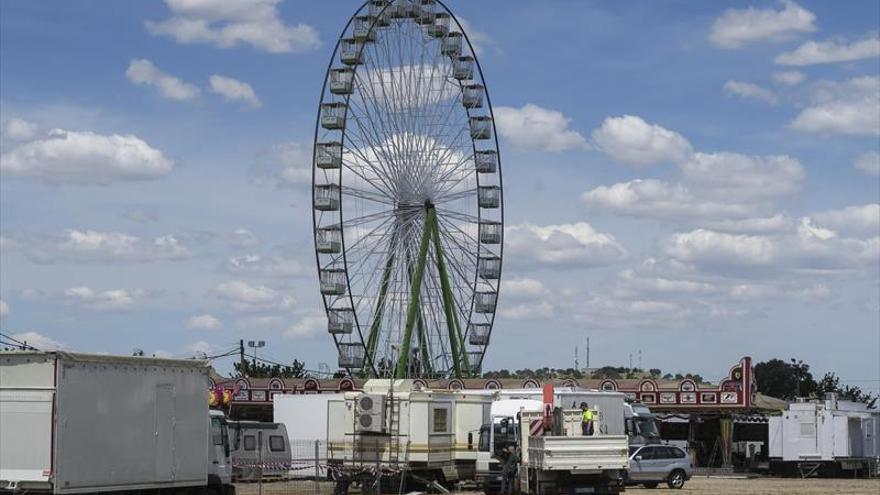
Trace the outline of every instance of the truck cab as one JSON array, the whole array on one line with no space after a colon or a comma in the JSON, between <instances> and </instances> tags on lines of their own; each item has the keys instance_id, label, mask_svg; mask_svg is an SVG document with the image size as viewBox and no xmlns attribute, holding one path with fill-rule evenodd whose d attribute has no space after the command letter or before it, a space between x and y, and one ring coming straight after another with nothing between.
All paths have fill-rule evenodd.
<instances>
[{"instance_id":1,"label":"truck cab","mask_svg":"<svg viewBox=\"0 0 880 495\"><path fill-rule=\"evenodd\" d=\"M525 399L505 399L491 403L490 422L481 426L479 435L475 479L479 486L481 486L486 494L493 494L501 492L503 485L503 466L502 459L507 448L511 446L516 447L519 440L519 414L521 410L540 411L543 403L539 400Z\"/></svg>"},{"instance_id":2,"label":"truck cab","mask_svg":"<svg viewBox=\"0 0 880 495\"><path fill-rule=\"evenodd\" d=\"M230 442L228 426L225 415L222 411L211 409L209 415L210 426L209 428L210 436L208 444L208 481L209 489L215 490L218 495L233 495L234 491L232 483L232 468Z\"/></svg>"},{"instance_id":3,"label":"truck cab","mask_svg":"<svg viewBox=\"0 0 880 495\"><path fill-rule=\"evenodd\" d=\"M655 418L653 414L647 406L639 402L627 402L624 408L625 426L630 445L643 445L656 444L660 443L660 437Z\"/></svg>"}]
</instances>

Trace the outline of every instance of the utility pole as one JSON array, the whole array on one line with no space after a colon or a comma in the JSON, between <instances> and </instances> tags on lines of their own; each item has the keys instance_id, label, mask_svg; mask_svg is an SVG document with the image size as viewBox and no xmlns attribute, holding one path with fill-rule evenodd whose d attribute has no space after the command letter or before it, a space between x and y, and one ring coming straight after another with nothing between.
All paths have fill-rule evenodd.
<instances>
[{"instance_id":1,"label":"utility pole","mask_svg":"<svg viewBox=\"0 0 880 495\"><path fill-rule=\"evenodd\" d=\"M590 339L591 338L587 337L586 342L586 369L589 370L590 368Z\"/></svg>"},{"instance_id":2,"label":"utility pole","mask_svg":"<svg viewBox=\"0 0 880 495\"><path fill-rule=\"evenodd\" d=\"M244 375L246 370L246 362L244 346L244 341L245 340L241 339L239 344L239 348L241 373Z\"/></svg>"},{"instance_id":3,"label":"utility pole","mask_svg":"<svg viewBox=\"0 0 880 495\"><path fill-rule=\"evenodd\" d=\"M638 351L638 365L639 369L643 369L642 366L642 351L640 348Z\"/></svg>"},{"instance_id":4,"label":"utility pole","mask_svg":"<svg viewBox=\"0 0 880 495\"><path fill-rule=\"evenodd\" d=\"M575 357L574 364L574 369L577 371L579 371L578 349L578 348L579 347L575 346L574 353Z\"/></svg>"}]
</instances>

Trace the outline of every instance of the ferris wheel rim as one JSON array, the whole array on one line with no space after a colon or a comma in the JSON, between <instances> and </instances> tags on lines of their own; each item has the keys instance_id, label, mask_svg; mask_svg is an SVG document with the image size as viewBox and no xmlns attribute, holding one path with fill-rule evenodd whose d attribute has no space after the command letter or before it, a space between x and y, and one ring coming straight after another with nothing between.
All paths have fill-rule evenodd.
<instances>
[{"instance_id":1,"label":"ferris wheel rim","mask_svg":"<svg viewBox=\"0 0 880 495\"><path fill-rule=\"evenodd\" d=\"M484 247L477 234L473 282L469 298L469 307L466 313L467 319L461 335L462 353L477 354L476 369L480 369L486 353L497 315L497 304L493 302L493 307L487 319L488 331L485 344L477 346L466 344L466 337L474 317L480 274L476 264L484 251L498 255L498 274L492 291L496 302L500 289L503 264L504 214L502 167L494 111L484 75L475 49L461 23L442 0L433 0L456 26L464 41L475 66L474 75L480 76L469 78L474 82L480 82L486 101L486 110L491 123L491 144L488 148L494 151L497 162L497 170L498 212L498 221L493 221L500 229L497 251ZM336 43L326 70L315 125L312 160L312 203L313 237L315 244L315 255L319 278L323 269L318 244L319 217L323 218L315 205L315 193L319 185L317 180L318 168L316 164L321 126L322 107L328 100L328 81L332 72L337 65L341 45L352 24L376 0L367 0L357 9L344 26ZM345 220L342 191L343 171L346 167L341 165L336 184L340 190L340 199L337 214L341 243L342 270L345 274L345 295L353 314L357 338L352 340L360 343L363 350L363 357L374 374L378 374L376 353L366 351L367 342L363 330L365 326L360 323L351 282L351 266L348 259L349 247L345 240ZM370 24L369 33L378 32L382 16L397 0L387 1ZM327 295L322 292L322 301L326 315L330 318L331 306ZM479 204L476 208L476 224L479 228L483 223L483 207ZM473 191L477 203L476 193L480 192L481 174L473 171L476 187ZM334 343L339 351L344 343L339 335L333 334ZM478 140L471 135L470 147L476 157ZM345 117L347 122L351 93L344 97L346 106ZM340 141L345 144L348 130L347 124L342 130ZM358 57L364 51L368 42L364 42L358 53ZM459 90L463 90L463 80L458 80ZM357 63L351 71L356 74L359 67ZM465 112L469 119L472 111L466 108ZM350 375L353 368L346 368ZM475 347L479 348L477 352L471 351ZM413 22L410 18L402 22Z\"/></svg>"}]
</instances>

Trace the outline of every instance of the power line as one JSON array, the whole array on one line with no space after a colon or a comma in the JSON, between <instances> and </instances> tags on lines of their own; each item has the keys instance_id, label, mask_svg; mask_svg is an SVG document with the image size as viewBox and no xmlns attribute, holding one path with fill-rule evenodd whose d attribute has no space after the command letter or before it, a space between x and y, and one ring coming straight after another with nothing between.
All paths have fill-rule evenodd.
<instances>
[{"instance_id":1,"label":"power line","mask_svg":"<svg viewBox=\"0 0 880 495\"><path fill-rule=\"evenodd\" d=\"M0 332L0 336L4 337L24 349L27 349L39 351L40 349L28 344L25 342L21 341L10 335Z\"/></svg>"}]
</instances>

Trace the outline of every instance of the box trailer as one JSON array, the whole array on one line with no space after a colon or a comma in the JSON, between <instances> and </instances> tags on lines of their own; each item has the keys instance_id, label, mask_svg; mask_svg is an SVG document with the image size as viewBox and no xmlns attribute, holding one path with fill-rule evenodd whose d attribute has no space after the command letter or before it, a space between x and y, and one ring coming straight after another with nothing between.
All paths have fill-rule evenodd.
<instances>
[{"instance_id":1,"label":"box trailer","mask_svg":"<svg viewBox=\"0 0 880 495\"><path fill-rule=\"evenodd\" d=\"M832 393L825 400L804 401L790 404L782 415L769 418L768 428L770 469L775 473L794 475L845 475L850 476L860 473L868 474L880 454L880 410L867 408L865 404L840 400Z\"/></svg>"},{"instance_id":2,"label":"box trailer","mask_svg":"<svg viewBox=\"0 0 880 495\"><path fill-rule=\"evenodd\" d=\"M156 490L160 491L231 493L228 434L223 413L208 408L208 365L204 361L80 354L63 352L0 351L0 488L70 494Z\"/></svg>"}]
</instances>

